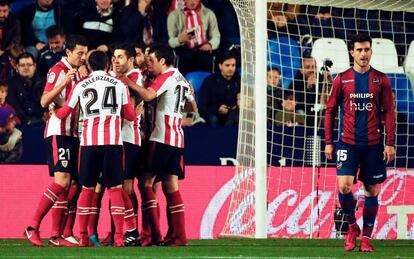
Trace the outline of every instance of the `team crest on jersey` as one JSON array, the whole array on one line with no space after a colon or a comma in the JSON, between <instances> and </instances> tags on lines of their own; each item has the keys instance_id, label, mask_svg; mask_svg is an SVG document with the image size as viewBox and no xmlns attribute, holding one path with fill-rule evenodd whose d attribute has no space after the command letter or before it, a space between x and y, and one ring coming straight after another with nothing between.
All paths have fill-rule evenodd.
<instances>
[{"instance_id":1,"label":"team crest on jersey","mask_svg":"<svg viewBox=\"0 0 414 259\"><path fill-rule=\"evenodd\" d=\"M374 76L374 77L372 81L374 85L379 85L381 81L378 77Z\"/></svg>"},{"instance_id":2,"label":"team crest on jersey","mask_svg":"<svg viewBox=\"0 0 414 259\"><path fill-rule=\"evenodd\" d=\"M342 167L342 162L338 162L337 164L337 168L339 171Z\"/></svg>"},{"instance_id":3,"label":"team crest on jersey","mask_svg":"<svg viewBox=\"0 0 414 259\"><path fill-rule=\"evenodd\" d=\"M68 161L66 160L62 160L64 161L61 161L63 167L66 168L68 165Z\"/></svg>"},{"instance_id":4,"label":"team crest on jersey","mask_svg":"<svg viewBox=\"0 0 414 259\"><path fill-rule=\"evenodd\" d=\"M53 83L55 79L56 75L54 72L51 72L48 77L47 82L49 83Z\"/></svg>"}]
</instances>

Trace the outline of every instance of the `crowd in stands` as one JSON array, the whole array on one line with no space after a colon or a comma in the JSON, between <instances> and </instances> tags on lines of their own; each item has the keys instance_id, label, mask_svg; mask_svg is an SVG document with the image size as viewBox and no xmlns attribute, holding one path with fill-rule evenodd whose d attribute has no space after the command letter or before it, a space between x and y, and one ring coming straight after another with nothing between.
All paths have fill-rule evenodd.
<instances>
[{"instance_id":1,"label":"crowd in stands","mask_svg":"<svg viewBox=\"0 0 414 259\"><path fill-rule=\"evenodd\" d=\"M18 1L0 0L0 80L8 85L8 96L6 100L14 109L15 116L19 118L22 125L42 125L48 116L39 104L48 70L65 55L65 38L71 34L82 34L89 40L89 49L98 49L110 53L112 45L117 42L130 42L138 44L166 43L175 50L178 68L183 75L196 71L206 71L212 73L203 82L198 94L200 114L210 126L237 126L240 100L240 76L237 68L240 68L240 56L234 49L234 44L240 44L239 29L236 14L229 0L43 0L22 0ZM345 8L333 8L275 3L268 3L268 38L289 37L300 43L302 58L301 67L290 85L282 85L280 79L284 76L278 67L268 67L268 106L274 109L268 109L268 122L277 125L313 125L313 107L315 103L316 65L309 52L313 40L323 37L336 37L347 39L354 34L368 32L374 37L384 37L392 39L396 44L399 55L405 55L409 43L414 37L414 26L409 22L413 15L407 12L394 12ZM323 105L326 96L318 96ZM329 86L323 85L327 93Z\"/></svg>"}]
</instances>

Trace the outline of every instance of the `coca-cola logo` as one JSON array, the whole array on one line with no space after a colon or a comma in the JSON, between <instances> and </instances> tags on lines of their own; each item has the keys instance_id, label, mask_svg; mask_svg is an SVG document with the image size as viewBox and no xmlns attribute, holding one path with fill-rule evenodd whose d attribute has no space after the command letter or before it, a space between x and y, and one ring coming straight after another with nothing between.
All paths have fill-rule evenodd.
<instances>
[{"instance_id":1,"label":"coca-cola logo","mask_svg":"<svg viewBox=\"0 0 414 259\"><path fill-rule=\"evenodd\" d=\"M309 237L311 230L314 237L329 238L336 236L332 214L337 203L337 188L335 168L328 168L321 173L318 183L318 191L312 189L312 168L290 168L281 167L268 169L268 189L267 234L272 237ZM200 227L200 239L214 238L214 229L217 217L224 210L228 209L229 211L224 229L225 234L235 235L254 234L254 177L253 170L246 170L239 173L220 188L209 203L204 213ZM405 170L391 169L387 171L388 177L385 183L381 186L378 198L380 206L376 223L374 227L374 238L383 239L391 239L397 237L397 215L387 213L387 206L414 205L414 170ZM358 207L362 208L364 201L363 197L364 191L362 185L355 185L354 193L358 200ZM414 232L413 215L408 215L408 238L414 238ZM357 215L358 224L362 225L362 209L358 209ZM234 195L228 208L225 206L234 191Z\"/></svg>"}]
</instances>

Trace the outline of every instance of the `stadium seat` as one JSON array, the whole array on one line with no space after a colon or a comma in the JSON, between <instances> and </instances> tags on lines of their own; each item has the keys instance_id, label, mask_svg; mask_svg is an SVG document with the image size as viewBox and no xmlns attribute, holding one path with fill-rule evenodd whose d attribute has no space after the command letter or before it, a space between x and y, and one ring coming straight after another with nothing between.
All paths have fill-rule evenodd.
<instances>
[{"instance_id":1,"label":"stadium seat","mask_svg":"<svg viewBox=\"0 0 414 259\"><path fill-rule=\"evenodd\" d=\"M409 123L414 123L414 98L411 81L405 74L399 73L386 73L389 78L393 89L394 89L396 97L396 107L398 112L404 113L407 117Z\"/></svg>"},{"instance_id":2,"label":"stadium seat","mask_svg":"<svg viewBox=\"0 0 414 259\"><path fill-rule=\"evenodd\" d=\"M286 37L281 37L279 38L272 38L268 40L268 63L268 68L274 67L280 70L282 75L282 86L287 88L293 80L297 72L300 68L301 64L301 59L300 48L297 42L293 39Z\"/></svg>"},{"instance_id":3,"label":"stadium seat","mask_svg":"<svg viewBox=\"0 0 414 259\"><path fill-rule=\"evenodd\" d=\"M374 38L372 44L372 48L373 52L370 64L375 68L385 73L404 73L403 68L398 66L398 57L395 45L392 41L388 39L378 38Z\"/></svg>"},{"instance_id":4,"label":"stadium seat","mask_svg":"<svg viewBox=\"0 0 414 259\"><path fill-rule=\"evenodd\" d=\"M203 83L205 78L212 74L213 73L201 71L193 71L195 72L190 72L186 74L186 78L192 85L193 86L196 99L198 102L198 93Z\"/></svg>"},{"instance_id":5,"label":"stadium seat","mask_svg":"<svg viewBox=\"0 0 414 259\"><path fill-rule=\"evenodd\" d=\"M315 41L312 49L311 56L314 57L317 63L317 67L318 71L322 68L325 60L330 59L333 64L330 70L333 73L338 73L343 71L349 68L350 64L347 46L344 40L336 38L320 38Z\"/></svg>"},{"instance_id":6,"label":"stadium seat","mask_svg":"<svg viewBox=\"0 0 414 259\"><path fill-rule=\"evenodd\" d=\"M414 41L412 41L409 46L407 55L404 62L404 69L406 73L410 73L414 74Z\"/></svg>"}]
</instances>

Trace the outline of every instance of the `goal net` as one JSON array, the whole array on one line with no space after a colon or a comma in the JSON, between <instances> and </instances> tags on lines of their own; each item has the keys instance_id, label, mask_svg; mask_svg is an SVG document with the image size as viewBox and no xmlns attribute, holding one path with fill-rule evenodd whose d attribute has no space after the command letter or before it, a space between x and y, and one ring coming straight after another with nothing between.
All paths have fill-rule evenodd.
<instances>
[{"instance_id":1,"label":"goal net","mask_svg":"<svg viewBox=\"0 0 414 259\"><path fill-rule=\"evenodd\" d=\"M259 226L265 226L266 237L309 237L332 238L340 235L335 228L334 214L337 204L336 164L332 161L327 161L324 155L324 107L330 91L332 81L336 74L350 67L352 61L347 50L347 42L354 34L365 33L373 38L371 66L387 74L391 81L397 108L396 160L388 165L388 178L381 188L379 199L380 206L373 237L378 239L399 238L414 238L413 210L414 200L414 100L411 78L414 72L414 18L414 1L289 1L280 2L268 1L265 17L256 17L255 0L230 0L238 15L241 38L241 66L242 87L237 158L239 165L235 170L234 183L228 214L220 236L258 237ZM266 19L266 39L261 44L254 39L260 36L255 25L261 19ZM364 194L362 185L355 185L354 193L357 207L363 206ZM258 201L256 194L265 191L266 207L264 212L258 212L255 205ZM257 62L267 67L267 82L258 82ZM257 182L258 161L267 161L265 167L265 181ZM257 102L266 102L266 120L260 120ZM265 58L258 61L256 54L263 48L267 49ZM266 135L266 144L258 144L257 135ZM266 99L257 93L264 87L268 93ZM358 224L362 225L362 210L357 210ZM266 132L258 132L257 124L265 124Z\"/></svg>"}]
</instances>

